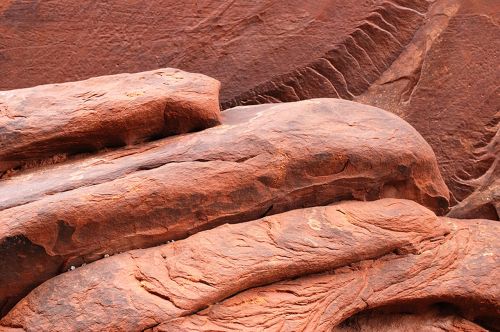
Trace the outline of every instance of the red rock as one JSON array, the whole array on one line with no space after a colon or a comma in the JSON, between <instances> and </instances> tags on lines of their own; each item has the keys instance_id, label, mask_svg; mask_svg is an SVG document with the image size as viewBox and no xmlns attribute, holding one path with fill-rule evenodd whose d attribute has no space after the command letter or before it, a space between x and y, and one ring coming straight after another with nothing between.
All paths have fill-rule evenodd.
<instances>
[{"instance_id":1,"label":"red rock","mask_svg":"<svg viewBox=\"0 0 500 332\"><path fill-rule=\"evenodd\" d=\"M184 72L174 69L161 69L153 71L133 74L123 74L99 77L77 82L46 85L31 88L0 92L0 174L9 169L56 156L61 154L68 155L136 143L155 138L203 129L219 124L219 82L203 75Z\"/></svg>"},{"instance_id":2,"label":"red rock","mask_svg":"<svg viewBox=\"0 0 500 332\"><path fill-rule=\"evenodd\" d=\"M98 2L91 0L82 0L75 4L60 0L34 2L4 1L0 7L0 33L3 37L0 44L0 89L9 89L63 81L78 80L90 77L125 72L143 71L167 66L194 72L200 72L220 80L223 86L222 100L227 100L279 74L283 74L309 62L327 52L338 42L353 31L364 18L371 17L373 22L388 21L382 28L389 29L391 24L397 26L396 33L405 36L411 32L413 16L409 15L412 10L425 11L427 1L339 0L317 0L313 2L294 0L264 0L257 2L244 0L228 1L207 0L202 3L198 1L150 0L146 3L139 1L125 1ZM409 7L400 9L401 5Z\"/></svg>"},{"instance_id":3,"label":"red rock","mask_svg":"<svg viewBox=\"0 0 500 332\"><path fill-rule=\"evenodd\" d=\"M239 105L292 101L323 97L333 97L347 99L352 99L365 91L383 73L405 48L426 17L424 13L430 3L424 0L400 0L396 1L384 1L353 29L329 49L322 54L310 57L309 62L287 73L276 75L269 80L231 99L223 99L223 108Z\"/></svg>"},{"instance_id":4,"label":"red rock","mask_svg":"<svg viewBox=\"0 0 500 332\"><path fill-rule=\"evenodd\" d=\"M196 234L184 240L153 248L132 251L101 260L56 277L39 286L25 298L0 322L2 326L19 328L23 330L52 331L132 331L152 328L156 331L237 330L300 330L323 331L330 330L358 312L389 306L410 306L416 301L427 304L446 302L456 305L459 313L472 317L495 318L499 314L500 287L496 284L500 268L494 263L499 257L500 249L496 243L500 228L495 222L481 220L464 222L452 219L438 218L428 210L411 201L387 199L373 202L343 202L330 206L296 210L245 223L222 226ZM69 321L64 317L80 317Z\"/></svg>"},{"instance_id":5,"label":"red rock","mask_svg":"<svg viewBox=\"0 0 500 332\"><path fill-rule=\"evenodd\" d=\"M169 240L183 238L199 231L222 224L247 221L296 208L323 205L344 199L373 200L386 197L397 197L415 200L439 213L446 212L448 192L440 176L432 150L414 129L394 115L372 107L336 99L320 99L289 104L243 107L224 112L223 125L192 134L170 138L81 160L34 170L0 182L0 195L2 210L0 214L0 298L5 310L33 287L73 265L79 265L120 251L157 245Z\"/></svg>"},{"instance_id":6,"label":"red rock","mask_svg":"<svg viewBox=\"0 0 500 332\"><path fill-rule=\"evenodd\" d=\"M220 226L212 230L198 233L184 240L154 248L133 251L107 258L51 279L35 290L12 310L1 324L12 326L22 326L28 330L36 325L39 330L93 331L112 330L129 331L142 330L156 323L195 312L243 290L260 285L343 266L352 262L379 257L416 242L443 235L449 230L442 226L432 212L411 201L387 199L368 203L345 203L335 206L296 210L241 224ZM62 317L82 317L72 325Z\"/></svg>"},{"instance_id":7,"label":"red rock","mask_svg":"<svg viewBox=\"0 0 500 332\"><path fill-rule=\"evenodd\" d=\"M407 50L366 94L355 100L380 107L398 114L416 128L429 143L435 151L442 174L455 199L460 202L477 188L468 181L479 178L491 167L495 157L485 155L484 150L493 140L499 128L500 117L498 111L500 100L498 85L500 78L497 60L500 56L500 45L498 19L500 11L500 2L485 0L449 0L437 2L437 8L429 14L428 22L415 37L414 41Z\"/></svg>"},{"instance_id":8,"label":"red rock","mask_svg":"<svg viewBox=\"0 0 500 332\"><path fill-rule=\"evenodd\" d=\"M455 314L444 312L434 309L430 309L423 312L411 313L396 313L378 312L362 313L354 316L333 329L332 332L398 332L402 331L409 332L418 332L422 331L431 332L487 332L487 330L476 324L466 319Z\"/></svg>"},{"instance_id":9,"label":"red rock","mask_svg":"<svg viewBox=\"0 0 500 332\"><path fill-rule=\"evenodd\" d=\"M452 208L447 215L454 218L460 218L464 219L478 217L495 220L499 220L500 212L500 129L488 145L478 151L480 160L494 160L489 169L477 179L466 180L462 180L461 183L470 187L475 188L474 192Z\"/></svg>"},{"instance_id":10,"label":"red rock","mask_svg":"<svg viewBox=\"0 0 500 332\"><path fill-rule=\"evenodd\" d=\"M279 282L245 291L196 313L164 322L152 331L242 331L254 331L258 329L269 331L329 331L347 318L361 311L390 306L401 308L415 304L443 302L454 305L463 315L497 323L500 312L500 287L497 282L500 275L500 269L497 263L500 252L497 239L500 234L500 227L495 221L481 220L471 221L447 220L451 232L440 239L416 243L409 250L350 265L328 273L312 275L292 280Z\"/></svg>"},{"instance_id":11,"label":"red rock","mask_svg":"<svg viewBox=\"0 0 500 332\"><path fill-rule=\"evenodd\" d=\"M88 0L71 5L59 0L34 4L26 2L5 2L0 7L0 32L4 38L0 43L0 88L15 88L50 82L72 80L124 71L138 71L167 66L203 73L220 80L223 86L221 100L225 108L242 104L264 103L322 97L337 97L354 100L386 109L403 117L420 132L436 152L441 172L453 195L452 204L461 202L477 188L470 181L481 177L491 166L492 159L483 159L477 152L490 142L498 128L499 80L497 63L500 47L498 24L499 5L489 0L378 0L364 1L350 0L284 1L262 1L256 3L240 0L230 2L206 1L202 5L193 1L178 3L171 0L150 0L148 9L144 10L142 2L98 3ZM488 206L488 215L492 216L492 208ZM154 28L143 22L154 22Z\"/></svg>"},{"instance_id":12,"label":"red rock","mask_svg":"<svg viewBox=\"0 0 500 332\"><path fill-rule=\"evenodd\" d=\"M223 107L241 105L292 101L322 97L333 97L353 100L385 109L397 114L414 126L431 145L437 156L441 172L453 196L452 204L456 204L470 195L477 187L471 181L481 177L490 168L495 157L485 157L482 152L491 142L499 127L498 105L500 104L498 59L500 55L500 30L497 23L500 10L500 3L487 0L437 0L428 9L425 1L402 1L385 2L361 23L359 27L331 49L316 57L311 56L310 61L286 73L278 73L272 78L231 99L223 99ZM494 209L490 206L473 214L468 217L493 217ZM500 200L497 196L493 205L498 205Z\"/></svg>"}]
</instances>

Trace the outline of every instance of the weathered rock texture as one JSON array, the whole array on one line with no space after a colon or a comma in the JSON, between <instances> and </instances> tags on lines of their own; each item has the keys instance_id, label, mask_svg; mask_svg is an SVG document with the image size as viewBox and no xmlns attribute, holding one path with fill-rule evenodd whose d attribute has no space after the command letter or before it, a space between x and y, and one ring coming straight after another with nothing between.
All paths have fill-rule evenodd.
<instances>
[{"instance_id":1,"label":"weathered rock texture","mask_svg":"<svg viewBox=\"0 0 500 332\"><path fill-rule=\"evenodd\" d=\"M162 69L153 71L131 74L123 74L99 77L77 82L46 85L31 88L0 92L0 176L3 171L59 155L75 154L142 142L146 140L203 129L219 124L219 82L204 75L187 73L176 69Z\"/></svg>"},{"instance_id":2,"label":"weathered rock texture","mask_svg":"<svg viewBox=\"0 0 500 332\"><path fill-rule=\"evenodd\" d=\"M223 102L224 107L237 105L292 101L321 97L334 97L353 100L383 108L399 115L417 129L429 143L436 153L442 174L453 195L453 203L461 201L471 194L476 188L471 181L482 176L491 167L494 157L481 155L481 151L490 144L499 127L500 73L498 62L500 47L500 2L487 0L438 0L433 3L425 1L411 1L385 2L356 29L330 51L287 73L278 75L238 96ZM492 213L476 212L475 217L491 217Z\"/></svg>"},{"instance_id":3,"label":"weathered rock texture","mask_svg":"<svg viewBox=\"0 0 500 332\"><path fill-rule=\"evenodd\" d=\"M496 156L486 152L485 148L492 143L499 128L500 83L500 70L499 66L500 50L500 2L485 0L450 0L437 2L437 6L429 14L428 22L415 37L414 41L406 51L368 92L355 100L380 107L398 114L418 130L431 145L437 156L441 172L455 199L461 201L471 194L476 188L470 181L481 177L491 166Z\"/></svg>"},{"instance_id":4,"label":"weathered rock texture","mask_svg":"<svg viewBox=\"0 0 500 332\"><path fill-rule=\"evenodd\" d=\"M471 319L495 319L500 313L500 287L496 281L500 275L498 264L500 226L493 221L479 220L465 222L437 217L430 211L411 201L391 199L372 202L344 202L329 206L295 210L246 223L222 226L196 234L184 240L153 248L132 251L101 260L56 277L38 287L19 303L0 323L4 326L36 331L141 331L149 328L155 331L228 331L240 330L298 331L329 331L356 313L380 307L420 304L449 303L457 306L457 312Z\"/></svg>"},{"instance_id":5,"label":"weathered rock texture","mask_svg":"<svg viewBox=\"0 0 500 332\"><path fill-rule=\"evenodd\" d=\"M223 84L222 99L230 98L251 88L277 74L285 73L328 51L336 41L349 34L363 18L372 14L384 0L361 1L357 0L317 0L313 2L298 0L272 0L252 1L244 0L222 1L218 0L196 1L159 0L141 1L106 1L82 0L77 3L57 0L35 2L6 0L0 4L0 89L11 89L49 83L84 79L90 77L125 72L143 71L163 67L174 67L193 72L200 72L220 80Z\"/></svg>"},{"instance_id":6,"label":"weathered rock texture","mask_svg":"<svg viewBox=\"0 0 500 332\"><path fill-rule=\"evenodd\" d=\"M72 4L59 0L41 2L5 1L0 5L0 69L0 89L16 88L51 82L72 80L127 71L139 71L168 66L206 74L220 80L223 86L221 99L224 109L237 105L300 100L309 98L328 97L351 99L386 109L403 117L420 132L436 152L441 172L453 195L452 204L462 201L477 188L470 181L479 178L491 167L492 159L478 155L478 150L487 145L498 129L499 81L499 2L490 0L318 0L314 2L291 0L249 2L244 0L197 2L193 1L153 0L145 4L141 1L116 1L98 2L87 0ZM476 216L493 218L490 206L487 214L477 212Z\"/></svg>"},{"instance_id":7,"label":"weathered rock texture","mask_svg":"<svg viewBox=\"0 0 500 332\"><path fill-rule=\"evenodd\" d=\"M489 332L486 329L464 318L443 310L432 308L423 312L411 313L407 312L403 313L371 312L358 314L350 318L332 330L334 332L419 332L423 331L428 332Z\"/></svg>"},{"instance_id":8,"label":"weathered rock texture","mask_svg":"<svg viewBox=\"0 0 500 332\"><path fill-rule=\"evenodd\" d=\"M477 158L480 160L493 160L489 169L482 175L478 178L469 180L461 180L461 183L475 189L473 193L458 204L454 206L448 214L451 217L467 219L468 218L473 218L477 216L484 218L495 220L499 220L500 212L500 129L489 144L477 150Z\"/></svg>"},{"instance_id":9,"label":"weathered rock texture","mask_svg":"<svg viewBox=\"0 0 500 332\"><path fill-rule=\"evenodd\" d=\"M463 315L498 322L500 311L500 287L497 281L500 275L498 263L500 249L497 241L500 229L496 222L485 220L470 221L448 220L449 233L439 239L414 243L409 250L365 261L326 273L313 275L256 288L243 292L194 314L168 321L157 327L154 331L252 331L256 330L277 331L329 331L343 320L358 312L383 306L401 306L422 303L445 302L455 305Z\"/></svg>"},{"instance_id":10,"label":"weathered rock texture","mask_svg":"<svg viewBox=\"0 0 500 332\"><path fill-rule=\"evenodd\" d=\"M372 200L389 197L413 199L441 214L447 210L448 191L439 173L434 155L429 146L413 128L397 117L377 108L337 99L320 99L287 104L241 107L225 112L222 125L196 133L169 138L137 147L106 153L94 157L31 171L0 182L0 215L0 295L4 308L8 308L33 287L70 266L94 260L103 256L134 248L142 248L185 237L196 232L222 224L246 221L296 208L323 205L344 199Z\"/></svg>"},{"instance_id":11,"label":"weathered rock texture","mask_svg":"<svg viewBox=\"0 0 500 332\"><path fill-rule=\"evenodd\" d=\"M396 1L384 1L349 34L345 36L329 50L309 63L299 67L288 73L274 77L270 80L261 84L230 100L224 100L223 107L232 107L237 105L256 104L299 100L322 97L333 97L347 99L352 99L362 93L381 76L404 49L411 40L416 30L422 25L429 2L425 0L400 0Z\"/></svg>"}]
</instances>

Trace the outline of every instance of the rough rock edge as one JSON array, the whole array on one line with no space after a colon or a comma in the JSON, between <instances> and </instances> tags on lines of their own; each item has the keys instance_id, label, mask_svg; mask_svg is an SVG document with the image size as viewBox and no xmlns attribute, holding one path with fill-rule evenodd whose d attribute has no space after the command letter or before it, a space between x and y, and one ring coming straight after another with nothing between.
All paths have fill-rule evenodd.
<instances>
[{"instance_id":1,"label":"rough rock edge","mask_svg":"<svg viewBox=\"0 0 500 332\"><path fill-rule=\"evenodd\" d=\"M401 0L391 1L387 0L374 11L348 36L322 57L289 73L275 77L236 97L222 102L221 107L225 109L240 105L246 105L295 101L312 98L325 97L331 97L351 100L356 96L362 94L391 64L405 48L424 20L430 2L423 0ZM307 85L319 84L322 88L308 93ZM384 47L375 47L380 44Z\"/></svg>"}]
</instances>

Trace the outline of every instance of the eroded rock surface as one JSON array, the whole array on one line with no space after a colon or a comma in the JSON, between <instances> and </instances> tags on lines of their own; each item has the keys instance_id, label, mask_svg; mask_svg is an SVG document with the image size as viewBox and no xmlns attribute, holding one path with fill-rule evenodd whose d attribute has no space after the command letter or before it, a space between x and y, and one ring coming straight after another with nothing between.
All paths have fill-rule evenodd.
<instances>
[{"instance_id":1,"label":"eroded rock surface","mask_svg":"<svg viewBox=\"0 0 500 332\"><path fill-rule=\"evenodd\" d=\"M479 178L489 170L496 156L485 151L492 144L499 129L500 81L500 71L498 65L500 54L500 2L485 0L449 0L437 2L434 10L430 12L428 22L415 37L414 42L383 76L362 96L355 100L377 106L399 115L417 129L429 143L435 151L442 174L455 199L460 202L472 193L478 187L469 181Z\"/></svg>"},{"instance_id":2,"label":"eroded rock surface","mask_svg":"<svg viewBox=\"0 0 500 332\"><path fill-rule=\"evenodd\" d=\"M403 313L377 312L361 313L350 318L332 330L334 332L419 332L423 331L430 332L487 332L488 330L466 319L446 310L442 310L431 308L419 313L407 312Z\"/></svg>"},{"instance_id":3,"label":"eroded rock surface","mask_svg":"<svg viewBox=\"0 0 500 332\"><path fill-rule=\"evenodd\" d=\"M474 192L452 208L448 214L451 217L464 219L478 217L495 220L499 220L500 214L500 129L494 138L484 147L477 149L476 154L478 159L482 161L487 160L493 160L489 169L482 175L478 178L466 180L459 180L462 184L475 189Z\"/></svg>"},{"instance_id":4,"label":"eroded rock surface","mask_svg":"<svg viewBox=\"0 0 500 332\"><path fill-rule=\"evenodd\" d=\"M277 331L330 331L341 322L355 313L383 306L408 305L412 303L424 303L445 302L455 305L462 314L498 323L500 311L500 287L496 281L500 275L498 264L500 249L497 240L500 230L497 222L488 220L464 221L456 219L445 222L450 232L441 238L417 243L408 251L403 251L351 265L322 274L317 274L247 290L197 313L165 322L152 331L252 331L256 330Z\"/></svg>"},{"instance_id":5,"label":"eroded rock surface","mask_svg":"<svg viewBox=\"0 0 500 332\"><path fill-rule=\"evenodd\" d=\"M387 197L412 199L442 214L447 210L448 191L440 176L433 152L419 134L409 125L394 115L376 108L338 99L320 99L287 104L243 107L227 111L223 116L223 125L192 134L170 138L81 160L31 171L0 182L0 196L3 209L0 213L0 297L5 308L14 303L31 288L72 265L79 265L121 251L161 244L168 240L183 238L198 231L222 224L246 221L296 208L323 205L345 199L372 200Z\"/></svg>"},{"instance_id":6,"label":"eroded rock surface","mask_svg":"<svg viewBox=\"0 0 500 332\"><path fill-rule=\"evenodd\" d=\"M180 1L174 0L127 1L106 1L82 0L77 3L58 0L36 2L16 1L1 2L0 7L0 89L11 89L50 83L84 79L89 77L119 73L143 71L164 67L173 67L192 72L199 72L221 80L223 87L222 100L233 97L276 75L285 73L328 51L338 40L347 35L367 16L376 11L382 0L361 1L357 0L317 0L313 2L298 0L263 0L259 1L237 0Z\"/></svg>"},{"instance_id":7,"label":"eroded rock surface","mask_svg":"<svg viewBox=\"0 0 500 332\"><path fill-rule=\"evenodd\" d=\"M24 299L0 322L2 326L19 328L26 331L99 331L103 330L128 331L151 329L155 331L232 331L236 330L325 331L330 330L355 314L370 309L418 302L430 305L437 302L455 304L459 313L471 318L494 319L500 312L500 288L496 282L500 273L497 262L500 249L496 240L499 235L500 227L494 221L478 220L466 222L436 217L431 211L411 201L392 199L384 199L372 202L342 202L329 206L295 210L245 223L222 226L193 235L187 239L157 247L132 251L101 260L56 277L39 286ZM80 317L72 320L67 317Z\"/></svg>"},{"instance_id":8,"label":"eroded rock surface","mask_svg":"<svg viewBox=\"0 0 500 332\"><path fill-rule=\"evenodd\" d=\"M500 327L500 226L493 221L500 215L499 42L500 3L487 0L433 0L203 1L79 1L77 5L62 1L6 1L0 2L0 90L54 82L58 84L0 92L0 319L0 331L337 331L487 331ZM168 66L210 75L216 78L169 69L94 78L72 83L59 83L98 75L147 70ZM222 82L221 107L297 101L290 103L232 108L224 113L219 125L218 79ZM394 114L350 101L382 107Z\"/></svg>"},{"instance_id":9,"label":"eroded rock surface","mask_svg":"<svg viewBox=\"0 0 500 332\"><path fill-rule=\"evenodd\" d=\"M495 158L481 153L491 142L499 128L500 80L498 62L500 46L500 3L487 0L438 0L433 2L421 1L385 1L354 30L330 50L287 73L278 73L271 79L229 100L223 100L223 107L238 105L283 102L322 97L344 98L380 107L399 115L417 129L434 149L444 178L453 195L452 203L456 204L470 195L477 187L470 181L481 177L490 168ZM480 212L468 215L474 217L491 217L492 213Z\"/></svg>"},{"instance_id":10,"label":"eroded rock surface","mask_svg":"<svg viewBox=\"0 0 500 332\"><path fill-rule=\"evenodd\" d=\"M0 175L9 169L58 157L86 152L94 152L104 148L128 145L142 142L146 140L203 129L219 124L219 82L207 76L189 73L174 69L167 68L146 72L97 77L82 81L60 84L52 84L23 89L7 91L0 91Z\"/></svg>"},{"instance_id":11,"label":"eroded rock surface","mask_svg":"<svg viewBox=\"0 0 500 332\"><path fill-rule=\"evenodd\" d=\"M322 97L333 97L347 99L351 99L361 94L384 73L412 39L414 34L424 21L429 2L425 0L399 0L397 1L384 1L347 35L333 45L327 52L316 57L311 57L309 63L282 75L275 73L275 77L229 100L223 100L223 108L241 105L293 101Z\"/></svg>"},{"instance_id":12,"label":"eroded rock surface","mask_svg":"<svg viewBox=\"0 0 500 332\"><path fill-rule=\"evenodd\" d=\"M354 100L386 109L404 118L420 132L436 152L441 172L453 195L452 204L460 203L477 188L469 182L480 177L491 167L493 160L484 158L476 152L488 145L498 129L499 77L498 63L500 6L497 1L485 0L319 0L312 3L301 1L262 1L256 3L240 0L232 1L178 2L170 0L153 0L145 7L142 2L116 2L98 3L88 0L74 4L55 0L37 3L5 1L0 6L0 32L4 37L0 44L0 88L15 88L57 81L66 81L126 71L139 71L168 66L209 75L222 81L221 101L224 108L245 104L294 101L311 98L330 97ZM486 214L480 212L474 216L492 215L491 211Z\"/></svg>"}]
</instances>

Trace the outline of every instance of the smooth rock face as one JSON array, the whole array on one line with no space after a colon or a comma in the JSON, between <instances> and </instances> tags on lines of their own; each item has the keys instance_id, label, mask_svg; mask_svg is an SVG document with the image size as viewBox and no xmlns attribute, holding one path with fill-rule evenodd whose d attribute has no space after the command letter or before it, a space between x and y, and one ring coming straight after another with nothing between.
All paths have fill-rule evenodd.
<instances>
[{"instance_id":1,"label":"smooth rock face","mask_svg":"<svg viewBox=\"0 0 500 332\"><path fill-rule=\"evenodd\" d=\"M313 2L298 0L268 0L252 1L244 0L222 1L218 0L192 1L162 0L115 0L107 1L81 0L77 2L54 0L37 2L4 0L0 4L0 89L11 89L50 83L84 79L89 77L119 73L143 71L164 67L173 67L192 72L199 72L221 80L223 87L222 100L233 97L278 74L285 73L328 51L337 41L351 32L362 19L374 12L384 0L317 0Z\"/></svg>"},{"instance_id":2,"label":"smooth rock face","mask_svg":"<svg viewBox=\"0 0 500 332\"><path fill-rule=\"evenodd\" d=\"M187 73L176 69L167 68L147 72L97 77L83 81L60 84L43 85L31 88L0 92L0 175L8 169L57 157L99 150L104 148L128 145L156 138L203 129L219 124L219 82L204 75Z\"/></svg>"},{"instance_id":3,"label":"smooth rock face","mask_svg":"<svg viewBox=\"0 0 500 332\"><path fill-rule=\"evenodd\" d=\"M317 207L286 212L246 223L221 226L214 229L198 233L184 240L148 249L135 250L98 261L51 279L34 290L1 320L0 325L27 331L138 331L150 328L155 331L226 331L243 330L328 331L358 312L379 307L407 305L419 301L428 304L447 302L456 305L460 314L493 319L500 313L500 288L496 282L500 273L497 262L500 251L496 240L499 235L500 227L492 221L480 220L465 222L437 217L429 210L411 201L392 199L384 199L372 202L344 202L325 207ZM80 317L72 320L66 317Z\"/></svg>"},{"instance_id":4,"label":"smooth rock face","mask_svg":"<svg viewBox=\"0 0 500 332\"><path fill-rule=\"evenodd\" d=\"M117 252L161 244L168 240L184 238L193 233L222 224L247 221L296 208L324 205L344 199L372 200L387 197L412 199L441 214L447 210L448 191L440 176L432 150L414 129L394 115L376 108L337 99L319 99L295 103L244 107L223 112L223 125L188 135L169 138L137 147L115 151L94 157L30 171L0 183L0 196L3 209L0 213L0 296L5 310L35 286L73 265L80 265Z\"/></svg>"}]
</instances>

